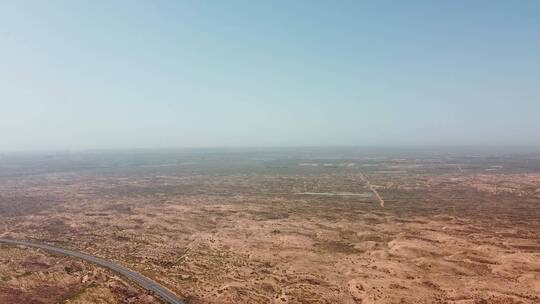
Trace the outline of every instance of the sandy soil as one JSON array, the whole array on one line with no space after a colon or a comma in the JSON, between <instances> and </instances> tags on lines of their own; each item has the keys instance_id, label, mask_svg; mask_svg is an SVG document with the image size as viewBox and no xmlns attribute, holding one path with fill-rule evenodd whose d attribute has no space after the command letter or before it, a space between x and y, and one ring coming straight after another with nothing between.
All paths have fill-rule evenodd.
<instances>
[{"instance_id":1,"label":"sandy soil","mask_svg":"<svg viewBox=\"0 0 540 304\"><path fill-rule=\"evenodd\" d=\"M310 161L296 161L293 169L235 170L204 170L170 166L149 166L136 170L100 172L59 172L3 179L0 184L1 234L5 237L43 241L108 258L155 279L191 303L532 303L540 303L540 220L537 172L489 171L462 166L432 166L415 160L413 164L387 160L366 166L355 158L356 166L297 166ZM15 297L51 304L77 293L77 303L135 303L157 301L134 292L127 295L111 285L116 284L126 290L137 290L112 275L79 262L49 256L44 253L0 246L0 264L0 300ZM369 185L361 172L366 171L385 203L383 208L373 196L310 195L310 193L370 193ZM65 265L77 264L75 273L65 272ZM82 282L87 274L95 278L92 284ZM495 187L505 191L490 191Z\"/></svg>"},{"instance_id":2,"label":"sandy soil","mask_svg":"<svg viewBox=\"0 0 540 304\"><path fill-rule=\"evenodd\" d=\"M30 304L47 303L71 303L75 304L92 303L108 304L125 303L156 303L156 299L140 290L135 286L131 286L122 279L107 273L103 270L79 261L61 257L52 256L40 250L2 246L0 250L0 303L26 303Z\"/></svg>"}]
</instances>

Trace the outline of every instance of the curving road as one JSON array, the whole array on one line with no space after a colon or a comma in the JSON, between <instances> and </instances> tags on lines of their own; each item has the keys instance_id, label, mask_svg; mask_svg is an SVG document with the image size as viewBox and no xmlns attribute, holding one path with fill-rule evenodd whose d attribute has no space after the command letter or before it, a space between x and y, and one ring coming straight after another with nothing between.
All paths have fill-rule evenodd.
<instances>
[{"instance_id":1,"label":"curving road","mask_svg":"<svg viewBox=\"0 0 540 304\"><path fill-rule=\"evenodd\" d=\"M13 240L0 238L0 243L11 245L17 245L42 249L49 252L62 255L78 258L108 269L120 274L156 295L167 303L172 304L186 304L174 294L154 281L124 267L104 259L83 253L33 242Z\"/></svg>"}]
</instances>

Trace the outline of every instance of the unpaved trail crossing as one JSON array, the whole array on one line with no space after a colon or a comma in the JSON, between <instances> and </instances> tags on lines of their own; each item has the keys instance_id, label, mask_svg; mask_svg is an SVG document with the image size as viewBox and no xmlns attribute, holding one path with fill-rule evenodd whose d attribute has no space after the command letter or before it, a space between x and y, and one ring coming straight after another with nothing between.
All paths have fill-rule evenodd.
<instances>
[{"instance_id":1,"label":"unpaved trail crossing","mask_svg":"<svg viewBox=\"0 0 540 304\"><path fill-rule=\"evenodd\" d=\"M376 189L371 184L367 177L362 173L360 173L360 175L361 179L365 182L369 189L374 194L378 201L381 207L384 207L384 201Z\"/></svg>"}]
</instances>

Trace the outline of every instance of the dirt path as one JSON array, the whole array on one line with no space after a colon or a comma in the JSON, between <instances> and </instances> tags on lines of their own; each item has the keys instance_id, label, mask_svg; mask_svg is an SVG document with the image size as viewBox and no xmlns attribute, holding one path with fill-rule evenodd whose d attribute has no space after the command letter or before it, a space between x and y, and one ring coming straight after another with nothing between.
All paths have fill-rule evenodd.
<instances>
[{"instance_id":1,"label":"dirt path","mask_svg":"<svg viewBox=\"0 0 540 304\"><path fill-rule=\"evenodd\" d=\"M370 190L374 194L378 201L381 207L384 207L384 201L378 192L373 186L365 175L361 172L360 175L361 178L366 184Z\"/></svg>"}]
</instances>

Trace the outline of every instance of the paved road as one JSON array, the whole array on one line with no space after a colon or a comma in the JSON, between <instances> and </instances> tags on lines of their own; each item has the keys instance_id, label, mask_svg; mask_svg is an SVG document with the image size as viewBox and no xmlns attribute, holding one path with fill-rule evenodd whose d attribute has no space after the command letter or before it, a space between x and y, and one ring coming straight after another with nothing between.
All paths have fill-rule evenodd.
<instances>
[{"instance_id":1,"label":"paved road","mask_svg":"<svg viewBox=\"0 0 540 304\"><path fill-rule=\"evenodd\" d=\"M42 249L49 252L62 255L78 258L108 269L120 274L144 288L152 292L167 303L172 304L186 304L181 300L176 295L154 281L126 268L104 259L83 253L42 244L31 242L6 239L0 238L0 243L11 245L17 245Z\"/></svg>"}]
</instances>

